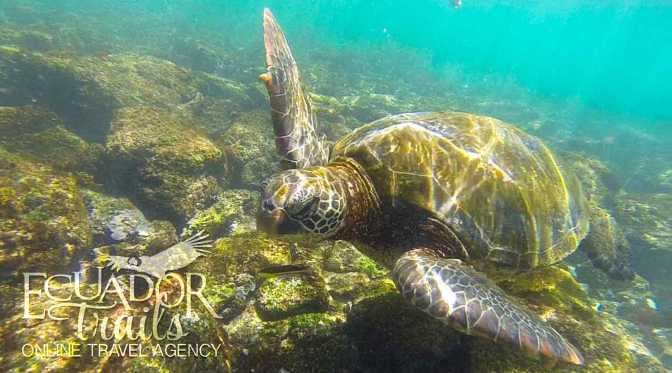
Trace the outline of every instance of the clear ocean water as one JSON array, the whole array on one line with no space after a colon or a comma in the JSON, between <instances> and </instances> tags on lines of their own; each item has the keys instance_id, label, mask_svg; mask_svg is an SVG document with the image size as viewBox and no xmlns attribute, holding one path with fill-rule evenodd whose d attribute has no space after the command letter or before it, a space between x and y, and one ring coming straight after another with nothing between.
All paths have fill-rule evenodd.
<instances>
[{"instance_id":1,"label":"clear ocean water","mask_svg":"<svg viewBox=\"0 0 672 373\"><path fill-rule=\"evenodd\" d=\"M593 325L593 317L605 319L604 331L577 339L595 341L623 336L618 348L599 345L586 354L589 371L669 371L672 367L672 117L672 2L664 0L547 1L443 0L315 0L1 0L0 9L0 261L3 294L22 305L21 271L36 270L31 266L50 258L45 247L65 247L70 266L90 260L93 248L108 245L116 255L141 255L123 245L144 245L147 228L156 221L166 222L176 238L198 231L205 212L218 210L219 228L204 228L218 243L233 241L234 252L256 246L235 241L238 230L253 224L258 195L264 177L276 171L267 94L257 77L265 71L262 12L269 7L285 31L322 132L333 142L358 127L386 115L423 111L458 111L496 117L540 138L562 161L575 166L588 198L608 213L637 276L634 282L615 281L594 273L586 255L578 251L560 265L570 275L584 298L561 299L535 308L534 302L551 299L509 284L499 285L528 299L534 309L567 330ZM254 272L264 266L240 259L241 273L226 269L210 283L237 295L218 307L234 314L225 324L208 324L228 348L226 357L192 364L157 360L156 366L171 371L210 369L221 371L336 371L574 371L575 367L526 363L526 358L491 366L476 363L502 355L479 355L480 345L470 339L436 337L443 345L433 347L417 335L421 321L397 322L387 329L366 318L388 308L388 298L361 298L387 276L374 262L352 271L319 267L328 293L329 307L308 303L306 314L324 317L310 333L290 331L313 320L276 316L265 320L260 308L264 284ZM17 187L29 174L45 186L44 167L63 177L72 177L77 193L59 184L58 188L88 211L88 238L77 241L53 227L74 221L69 208L39 213L44 225L33 223L37 211L61 194L38 195ZM33 364L46 371L126 368L145 369L153 365L139 358L121 358L109 363L30 359L21 354L19 339L1 327L0 371L20 371ZM92 192L131 202L101 229ZM237 322L256 308L259 333L250 336ZM369 276L360 290L331 291L364 273ZM312 345L338 345L340 349L317 351L298 346L300 338L310 338ZM26 323L13 327L43 336L49 326ZM42 118L31 110L44 110L54 116L38 125L15 118ZM69 134L62 139L52 132L39 133L52 124ZM96 237L113 234L112 226L136 231L102 239ZM243 275L258 279L240 294ZM563 313L588 324L562 324ZM0 313L3 320L10 320L14 312L5 306ZM286 335L270 338L285 321ZM248 196L251 201L227 200L232 194ZM221 218L235 205L240 216ZM353 333L352 329L368 330L370 340ZM323 356L343 356L341 365L336 364ZM225 268L234 268L224 259L211 261ZM121 133L138 121L138 128ZM484 351L500 351L488 344Z\"/></svg>"}]
</instances>

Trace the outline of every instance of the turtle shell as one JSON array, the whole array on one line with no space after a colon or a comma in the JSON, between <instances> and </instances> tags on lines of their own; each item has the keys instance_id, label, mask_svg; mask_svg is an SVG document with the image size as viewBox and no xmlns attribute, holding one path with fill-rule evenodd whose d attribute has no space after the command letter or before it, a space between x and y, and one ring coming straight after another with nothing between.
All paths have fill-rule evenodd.
<instances>
[{"instance_id":1,"label":"turtle shell","mask_svg":"<svg viewBox=\"0 0 672 373\"><path fill-rule=\"evenodd\" d=\"M573 252L587 233L588 225L586 203L576 179L563 170L552 153L539 139L497 119L460 112L402 114L384 118L361 127L335 144L332 157L346 156L355 159L370 175L384 208L399 209L410 204L431 214L453 229L469 252L471 259L485 259L522 269L555 263Z\"/></svg>"}]
</instances>

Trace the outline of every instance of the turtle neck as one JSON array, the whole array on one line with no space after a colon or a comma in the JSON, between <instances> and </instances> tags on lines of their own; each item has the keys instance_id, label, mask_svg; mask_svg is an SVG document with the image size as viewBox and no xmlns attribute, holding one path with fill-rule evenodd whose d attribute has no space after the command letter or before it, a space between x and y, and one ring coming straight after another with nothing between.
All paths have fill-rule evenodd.
<instances>
[{"instance_id":1,"label":"turtle neck","mask_svg":"<svg viewBox=\"0 0 672 373\"><path fill-rule=\"evenodd\" d=\"M347 202L347 206L344 226L336 234L333 238L346 240L354 238L360 238L378 230L381 224L381 210L379 197L373 184L366 172L354 159L346 157L338 157L327 166L335 177L332 181L345 198Z\"/></svg>"}]
</instances>

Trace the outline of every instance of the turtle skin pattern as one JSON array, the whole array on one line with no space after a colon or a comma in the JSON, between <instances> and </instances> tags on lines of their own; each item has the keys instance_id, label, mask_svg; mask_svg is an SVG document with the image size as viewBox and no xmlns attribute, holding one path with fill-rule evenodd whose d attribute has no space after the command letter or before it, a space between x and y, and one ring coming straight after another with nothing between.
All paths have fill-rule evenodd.
<instances>
[{"instance_id":1,"label":"turtle skin pattern","mask_svg":"<svg viewBox=\"0 0 672 373\"><path fill-rule=\"evenodd\" d=\"M431 316L469 335L476 335L489 338L496 342L500 341L509 343L529 352L575 364L582 365L584 361L580 352L549 325L508 296L494 283L459 260L439 258L433 250L420 248L407 252L398 259L392 273L393 279L402 296L412 304Z\"/></svg>"},{"instance_id":2,"label":"turtle skin pattern","mask_svg":"<svg viewBox=\"0 0 672 373\"><path fill-rule=\"evenodd\" d=\"M263 21L267 71L259 77L265 83L269 97L277 151L282 158L282 166L287 169L292 168L303 168L311 166L327 164L328 156L328 149L325 143L324 136L318 136L316 129L316 121L312 112L310 99L305 93L301 85L300 74L295 60L290 49L283 31L270 11L265 8Z\"/></svg>"}]
</instances>

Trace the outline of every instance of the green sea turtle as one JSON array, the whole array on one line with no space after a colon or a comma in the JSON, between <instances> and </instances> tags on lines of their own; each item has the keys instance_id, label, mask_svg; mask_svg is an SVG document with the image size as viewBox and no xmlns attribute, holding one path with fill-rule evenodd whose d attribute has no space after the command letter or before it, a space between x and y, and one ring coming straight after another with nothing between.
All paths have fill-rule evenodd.
<instances>
[{"instance_id":1,"label":"green sea turtle","mask_svg":"<svg viewBox=\"0 0 672 373\"><path fill-rule=\"evenodd\" d=\"M554 264L573 252L587 236L606 237L607 233L589 231L592 213L578 183L539 139L497 119L461 112L413 113L390 116L361 127L343 138L331 147L317 134L309 100L301 86L298 69L281 28L270 11L264 10L264 26L267 72L260 76L268 90L277 148L285 169L265 182L258 214L259 230L291 238L348 240L392 271L393 280L403 297L428 314L464 332L514 344L525 350L574 364L583 364L582 354L554 329L505 293L476 269L482 262L516 270L525 270ZM632 274L605 240L593 239L587 249L595 263L612 275L626 277ZM601 229L609 229L603 224L595 224Z\"/></svg>"}]
</instances>

